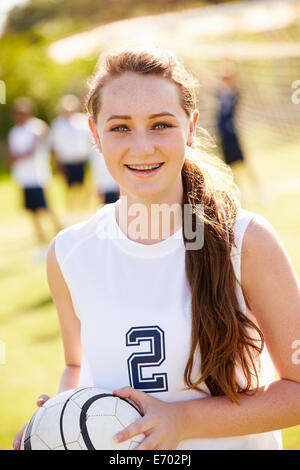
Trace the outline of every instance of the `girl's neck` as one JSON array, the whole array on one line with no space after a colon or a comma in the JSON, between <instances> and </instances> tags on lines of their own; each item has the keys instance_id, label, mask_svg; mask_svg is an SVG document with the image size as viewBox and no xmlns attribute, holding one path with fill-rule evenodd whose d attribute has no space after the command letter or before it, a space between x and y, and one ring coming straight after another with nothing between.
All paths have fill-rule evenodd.
<instances>
[{"instance_id":1,"label":"girl's neck","mask_svg":"<svg viewBox=\"0 0 300 470\"><path fill-rule=\"evenodd\" d=\"M129 195L121 192L120 198L116 205L116 220L123 233L130 239L139 243L146 244L154 244L166 239L173 235L182 225L182 203L183 191L182 187L178 190L170 197L164 197L148 200L140 200Z\"/></svg>"}]
</instances>

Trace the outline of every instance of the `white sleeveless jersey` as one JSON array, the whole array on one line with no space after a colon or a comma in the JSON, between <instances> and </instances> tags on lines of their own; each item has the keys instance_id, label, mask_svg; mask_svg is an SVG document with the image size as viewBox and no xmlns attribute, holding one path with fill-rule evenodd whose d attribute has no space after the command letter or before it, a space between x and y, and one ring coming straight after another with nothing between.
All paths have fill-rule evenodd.
<instances>
[{"instance_id":1,"label":"white sleeveless jersey","mask_svg":"<svg viewBox=\"0 0 300 470\"><path fill-rule=\"evenodd\" d=\"M170 402L209 397L209 392L206 386L201 387L206 393L193 390L185 390L184 373L190 350L191 320L191 294L185 271L185 249L181 228L168 238L156 244L146 245L128 239L118 226L115 216L116 202L102 207L88 220L62 230L56 237L55 248L57 260L71 296L75 312L81 322L81 335L83 350L83 358L78 386L93 386L114 390L128 385L159 399ZM190 439L181 441L177 449L183 450L202 449L282 449L281 435L280 431L213 439ZM237 279L241 279L240 271L241 251L243 236L251 218L258 215L240 208L235 227L236 247L232 247L232 260ZM274 368L265 349L261 356L260 386L274 380ZM237 284L237 294L242 311L249 315L241 289ZM200 354L195 357L193 373L197 378L200 368Z\"/></svg>"}]
</instances>

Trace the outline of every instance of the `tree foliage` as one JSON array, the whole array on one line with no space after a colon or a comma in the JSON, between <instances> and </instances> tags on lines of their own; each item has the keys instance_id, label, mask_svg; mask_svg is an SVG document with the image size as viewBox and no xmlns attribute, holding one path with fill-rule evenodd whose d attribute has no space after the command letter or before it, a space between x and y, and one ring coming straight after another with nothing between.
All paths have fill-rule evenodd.
<instances>
[{"instance_id":1,"label":"tree foliage","mask_svg":"<svg viewBox=\"0 0 300 470\"><path fill-rule=\"evenodd\" d=\"M84 91L87 78L92 74L97 58L96 56L88 59L76 60L69 64L61 65L51 60L47 53L48 41L32 32L24 32L17 35L2 38L0 50L0 79L6 84L6 104L1 104L0 123L0 140L5 141L9 129L12 125L11 116L11 107L13 100L20 96L29 96L36 101L38 116L50 123L57 113L57 103L62 95L68 93L74 93L81 97Z\"/></svg>"},{"instance_id":2,"label":"tree foliage","mask_svg":"<svg viewBox=\"0 0 300 470\"><path fill-rule=\"evenodd\" d=\"M153 14L212 4L219 3L223 0L163 0L143 0L141 1L133 0L34 0L30 0L27 4L13 8L9 14L5 30L5 34L12 34L25 31L41 23L55 20L66 21L72 19L75 25L83 27L90 27L95 24L100 24L140 15Z\"/></svg>"},{"instance_id":3,"label":"tree foliage","mask_svg":"<svg viewBox=\"0 0 300 470\"><path fill-rule=\"evenodd\" d=\"M192 7L197 7L211 3L218 3L217 0L200 1L200 0L145 0L140 2L136 0L74 0L29 0L26 4L13 8L8 18L5 30L0 40L0 80L4 81L6 88L6 105L1 104L0 123L0 174L1 172L1 151L9 129L12 125L10 112L12 103L16 97L25 95L29 96L35 100L39 117L49 122L56 116L58 99L65 93L74 93L81 96L85 88L86 80L93 72L98 56L93 56L87 59L76 60L69 64L63 65L58 64L49 57L47 49L51 42L59 38L99 24L135 16L158 13Z\"/></svg>"}]
</instances>

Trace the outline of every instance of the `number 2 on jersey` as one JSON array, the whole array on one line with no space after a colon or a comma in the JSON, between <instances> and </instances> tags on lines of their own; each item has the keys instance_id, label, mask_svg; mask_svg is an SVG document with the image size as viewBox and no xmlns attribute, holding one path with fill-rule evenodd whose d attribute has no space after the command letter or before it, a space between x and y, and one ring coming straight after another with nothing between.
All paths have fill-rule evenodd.
<instances>
[{"instance_id":1,"label":"number 2 on jersey","mask_svg":"<svg viewBox=\"0 0 300 470\"><path fill-rule=\"evenodd\" d=\"M165 359L165 345L164 332L159 326L145 326L143 327L134 327L129 330L126 335L126 346L133 346L142 345L140 344L147 341L150 346L150 351L146 352L135 352L127 359L130 384L133 388L146 392L162 392L168 390L167 373L152 373L150 377L143 377L147 367L151 367L160 366Z\"/></svg>"}]
</instances>

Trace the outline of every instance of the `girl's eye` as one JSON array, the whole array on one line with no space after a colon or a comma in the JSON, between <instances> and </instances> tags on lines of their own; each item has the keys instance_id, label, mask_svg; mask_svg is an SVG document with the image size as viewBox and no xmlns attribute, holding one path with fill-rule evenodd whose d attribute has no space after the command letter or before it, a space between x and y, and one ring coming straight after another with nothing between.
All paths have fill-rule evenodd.
<instances>
[{"instance_id":1,"label":"girl's eye","mask_svg":"<svg viewBox=\"0 0 300 470\"><path fill-rule=\"evenodd\" d=\"M124 125L119 125L114 127L109 131L113 132L122 133L128 131L128 127ZM154 129L162 130L173 127L173 126L167 123L165 123L161 122L163 123L158 123L153 126Z\"/></svg>"},{"instance_id":2,"label":"girl's eye","mask_svg":"<svg viewBox=\"0 0 300 470\"><path fill-rule=\"evenodd\" d=\"M154 125L155 128L160 130L164 130L164 129L172 127L170 124L166 123L158 123Z\"/></svg>"},{"instance_id":3,"label":"girl's eye","mask_svg":"<svg viewBox=\"0 0 300 470\"><path fill-rule=\"evenodd\" d=\"M117 126L111 129L111 131L116 132L123 132L129 129L127 127L123 125L118 125L120 126Z\"/></svg>"}]
</instances>

